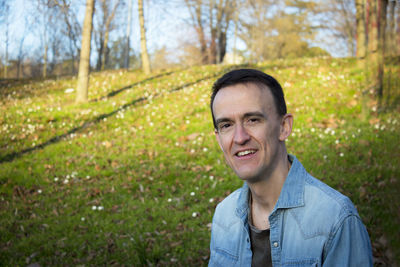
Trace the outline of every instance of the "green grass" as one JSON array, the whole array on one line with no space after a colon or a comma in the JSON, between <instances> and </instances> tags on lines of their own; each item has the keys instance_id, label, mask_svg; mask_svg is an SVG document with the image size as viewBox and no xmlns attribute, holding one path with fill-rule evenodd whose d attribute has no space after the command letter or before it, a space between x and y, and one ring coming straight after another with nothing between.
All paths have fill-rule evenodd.
<instances>
[{"instance_id":1,"label":"green grass","mask_svg":"<svg viewBox=\"0 0 400 267\"><path fill-rule=\"evenodd\" d=\"M0 264L6 266L19 266L37 262L42 265L125 265L129 266L166 265L192 266L206 265L209 253L210 224L216 204L231 192L241 186L241 182L226 165L213 134L211 117L208 106L211 85L218 75L233 66L203 66L183 70L175 69L147 76L140 72L113 71L91 74L89 94L90 103L74 104L75 93L65 93L65 89L75 87L76 79L69 78L41 81L21 81L1 87L0 132ZM294 131L287 144L290 153L294 153L312 174L350 197L355 204L370 234L377 263L388 265L400 260L399 173L399 129L400 119L398 107L380 115L375 111L377 103L371 98L368 104L371 111L366 120L361 119L361 100L365 76L352 59L300 59L266 62L255 66L274 76L282 83L288 103L288 109L295 117ZM394 99L400 91L395 88L390 93Z\"/></svg>"}]
</instances>

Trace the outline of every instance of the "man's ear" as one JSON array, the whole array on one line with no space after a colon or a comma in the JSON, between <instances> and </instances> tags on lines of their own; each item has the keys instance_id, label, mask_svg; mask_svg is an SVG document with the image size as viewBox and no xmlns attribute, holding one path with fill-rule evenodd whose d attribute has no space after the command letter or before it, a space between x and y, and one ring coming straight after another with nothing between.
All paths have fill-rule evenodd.
<instances>
[{"instance_id":1,"label":"man's ear","mask_svg":"<svg viewBox=\"0 0 400 267\"><path fill-rule=\"evenodd\" d=\"M289 113L283 116L281 120L280 131L279 141L285 141L290 135L292 131L293 121L293 115Z\"/></svg>"}]
</instances>

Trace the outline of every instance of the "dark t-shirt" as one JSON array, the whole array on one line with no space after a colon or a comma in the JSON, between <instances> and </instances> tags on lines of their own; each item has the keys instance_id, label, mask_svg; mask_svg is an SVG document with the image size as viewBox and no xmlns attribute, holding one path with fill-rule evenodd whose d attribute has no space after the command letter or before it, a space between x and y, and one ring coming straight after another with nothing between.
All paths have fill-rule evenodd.
<instances>
[{"instance_id":1,"label":"dark t-shirt","mask_svg":"<svg viewBox=\"0 0 400 267\"><path fill-rule=\"evenodd\" d=\"M252 253L252 267L263 267L268 266L266 267L272 266L271 252L270 241L270 229L260 230L255 227L252 223L251 208L249 208L249 214L248 218L250 234L251 245ZM249 207L251 207L251 199L251 194L249 194Z\"/></svg>"}]
</instances>

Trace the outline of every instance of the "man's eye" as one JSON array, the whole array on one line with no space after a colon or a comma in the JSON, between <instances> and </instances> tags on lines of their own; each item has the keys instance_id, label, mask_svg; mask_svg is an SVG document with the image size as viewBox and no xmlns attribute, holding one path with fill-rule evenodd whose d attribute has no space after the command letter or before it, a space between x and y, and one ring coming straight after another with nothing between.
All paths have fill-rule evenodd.
<instances>
[{"instance_id":1,"label":"man's eye","mask_svg":"<svg viewBox=\"0 0 400 267\"><path fill-rule=\"evenodd\" d=\"M260 118L249 118L248 122L253 123L261 121L258 119Z\"/></svg>"},{"instance_id":2,"label":"man's eye","mask_svg":"<svg viewBox=\"0 0 400 267\"><path fill-rule=\"evenodd\" d=\"M229 123L224 123L220 125L219 128L219 129L223 130L228 128L232 125Z\"/></svg>"}]
</instances>

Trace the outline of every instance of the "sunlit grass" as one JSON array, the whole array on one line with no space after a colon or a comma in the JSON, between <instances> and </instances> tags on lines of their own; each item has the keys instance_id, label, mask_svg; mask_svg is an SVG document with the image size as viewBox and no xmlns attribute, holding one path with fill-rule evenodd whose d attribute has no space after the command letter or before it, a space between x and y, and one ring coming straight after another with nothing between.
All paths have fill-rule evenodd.
<instances>
[{"instance_id":1,"label":"sunlit grass","mask_svg":"<svg viewBox=\"0 0 400 267\"><path fill-rule=\"evenodd\" d=\"M40 149L16 156L11 161L0 163L1 204L0 223L1 256L0 261L12 266L38 262L42 265L150 265L207 265L209 250L210 224L215 205L242 184L225 164L214 137L208 104L211 86L215 78L227 66L205 66L181 70L171 70L147 76L140 72L117 71L96 73L91 76L90 103L74 104L75 93L66 93L66 89L75 87L76 79L66 79L29 82L6 88L1 92L0 131L0 158L43 143L55 136L61 135L77 127L77 131ZM394 262L393 253L399 257L399 220L398 207L393 203L399 203L399 129L400 117L397 110L378 115L375 100L369 102L371 112L366 121L360 117L363 75L352 59L302 59L267 62L256 66L277 78L283 85L288 104L288 109L295 117L294 131L287 144L290 152L296 155L312 174L349 196L356 205L372 238L375 256L385 262ZM79 128L84 122L91 122L87 127ZM108 115L98 120L92 120L102 115ZM140 102L131 102L144 97Z\"/></svg>"}]
</instances>

